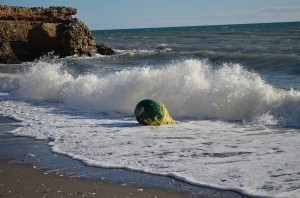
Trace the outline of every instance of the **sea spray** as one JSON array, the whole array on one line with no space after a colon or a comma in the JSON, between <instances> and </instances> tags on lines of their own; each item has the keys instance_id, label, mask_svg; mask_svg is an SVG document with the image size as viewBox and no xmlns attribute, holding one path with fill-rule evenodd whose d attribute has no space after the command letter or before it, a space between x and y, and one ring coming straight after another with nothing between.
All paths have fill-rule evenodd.
<instances>
[{"instance_id":1,"label":"sea spray","mask_svg":"<svg viewBox=\"0 0 300 198\"><path fill-rule=\"evenodd\" d=\"M24 74L20 74L20 87L16 93L18 97L25 99L39 101L62 101L62 91L68 88L68 83L74 81L73 77L65 71L60 70L63 64L62 62L58 63L50 63L42 61L34 63L29 72Z\"/></svg>"},{"instance_id":2,"label":"sea spray","mask_svg":"<svg viewBox=\"0 0 300 198\"><path fill-rule=\"evenodd\" d=\"M25 99L41 101L59 101L73 108L86 108L108 113L113 112L119 112L132 115L135 105L141 100L145 98L150 98L161 101L167 105L170 113L177 119L185 118L200 119L212 119L231 120L251 122L261 122L265 120L266 124L275 124L280 123L289 126L299 126L299 115L300 95L299 91L288 91L277 89L265 82L257 73L248 71L238 64L229 64L225 63L215 70L208 62L201 60L189 59L183 61L173 62L160 68L148 67L137 67L112 73L105 76L98 76L94 74L82 75L75 78L65 70L62 70L63 63L57 63L37 62L28 73L22 75L20 79L20 87L17 91L18 96ZM266 120L266 114L271 118Z\"/></svg>"}]
</instances>

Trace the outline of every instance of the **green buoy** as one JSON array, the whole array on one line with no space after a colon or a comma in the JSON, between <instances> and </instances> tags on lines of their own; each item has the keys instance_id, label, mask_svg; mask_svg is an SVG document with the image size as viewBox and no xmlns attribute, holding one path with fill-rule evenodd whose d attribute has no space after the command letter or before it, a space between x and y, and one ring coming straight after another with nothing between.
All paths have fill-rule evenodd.
<instances>
[{"instance_id":1,"label":"green buoy","mask_svg":"<svg viewBox=\"0 0 300 198\"><path fill-rule=\"evenodd\" d=\"M175 122L169 114L164 104L149 99L145 99L138 103L135 109L134 113L138 122L141 124L146 125L157 126L165 124L174 124Z\"/></svg>"}]
</instances>

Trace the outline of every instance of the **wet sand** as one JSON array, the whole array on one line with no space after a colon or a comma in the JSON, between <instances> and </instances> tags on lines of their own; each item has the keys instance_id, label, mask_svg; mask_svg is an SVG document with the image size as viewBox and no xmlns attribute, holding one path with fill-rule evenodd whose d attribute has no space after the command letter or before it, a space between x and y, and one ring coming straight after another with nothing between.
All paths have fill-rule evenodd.
<instances>
[{"instance_id":1,"label":"wet sand","mask_svg":"<svg viewBox=\"0 0 300 198\"><path fill-rule=\"evenodd\" d=\"M78 178L74 178L67 176L53 173L49 173L43 169L39 169L33 166L21 164L16 164L10 163L6 160L0 159L0 196L7 197L88 197L123 198L127 197L146 198L152 197L176 198L194 197L183 193L175 192L170 192L160 189L146 188L131 186L124 184L114 184Z\"/></svg>"}]
</instances>

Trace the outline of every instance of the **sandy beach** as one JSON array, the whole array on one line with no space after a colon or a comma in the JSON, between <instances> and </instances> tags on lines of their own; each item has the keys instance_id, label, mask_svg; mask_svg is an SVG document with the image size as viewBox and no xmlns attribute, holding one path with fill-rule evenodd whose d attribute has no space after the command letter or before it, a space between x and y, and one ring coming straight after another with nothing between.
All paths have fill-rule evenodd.
<instances>
[{"instance_id":1,"label":"sandy beach","mask_svg":"<svg viewBox=\"0 0 300 198\"><path fill-rule=\"evenodd\" d=\"M187 194L176 192L169 192L165 190L139 187L133 186L129 186L125 184L115 184L93 181L85 179L74 178L63 175L58 175L54 173L49 173L43 169L39 169L34 166L19 164L13 164L8 162L8 160L0 159L0 196L3 197L98 197L115 198L136 197L143 198L156 197L175 198L196 197Z\"/></svg>"}]
</instances>

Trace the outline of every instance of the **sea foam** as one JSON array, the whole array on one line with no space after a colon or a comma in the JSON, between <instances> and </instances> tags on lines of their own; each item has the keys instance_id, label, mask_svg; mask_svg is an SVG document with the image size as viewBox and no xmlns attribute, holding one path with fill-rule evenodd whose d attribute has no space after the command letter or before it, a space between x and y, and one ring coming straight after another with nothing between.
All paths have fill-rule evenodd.
<instances>
[{"instance_id":1,"label":"sea foam","mask_svg":"<svg viewBox=\"0 0 300 198\"><path fill-rule=\"evenodd\" d=\"M128 115L132 115L136 104L143 99L148 98L163 102L166 106L173 117L177 119L217 119L231 121L237 121L252 122L270 125L281 124L279 125L300 127L300 92L292 90L288 91L274 88L273 86L267 83L256 73L245 69L239 64L224 64L216 69L205 61L201 60L190 59L182 61L172 62L159 68L149 67L137 67L115 72L102 77L95 74L82 75L75 78L63 68L63 62L57 63L37 62L28 73L22 75L19 80L20 88L16 91L16 95L20 98L28 100L47 101L52 101L61 102L73 108L86 108L108 113L113 112L120 112Z\"/></svg>"},{"instance_id":2,"label":"sea foam","mask_svg":"<svg viewBox=\"0 0 300 198\"><path fill-rule=\"evenodd\" d=\"M12 132L18 135L49 140L52 151L78 159L89 165L105 167L123 168L155 174L171 176L190 183L237 191L254 196L295 197L299 194L299 130L291 127L285 128L265 125L294 126L299 127L299 91L288 91L277 89L267 83L256 73L245 69L239 64L224 64L216 68L204 61L190 59L169 64L159 68L149 67L139 67L102 75L91 74L74 77L68 70L62 69L66 66L63 62L58 63L36 62L27 73L20 74L13 82L18 84L8 93L0 94L0 114L10 116L22 121L22 126ZM177 124L158 127L139 126L134 118L133 110L137 102L145 98L151 98L165 103L172 116L177 119ZM227 122L234 119L241 122Z\"/></svg>"}]
</instances>

